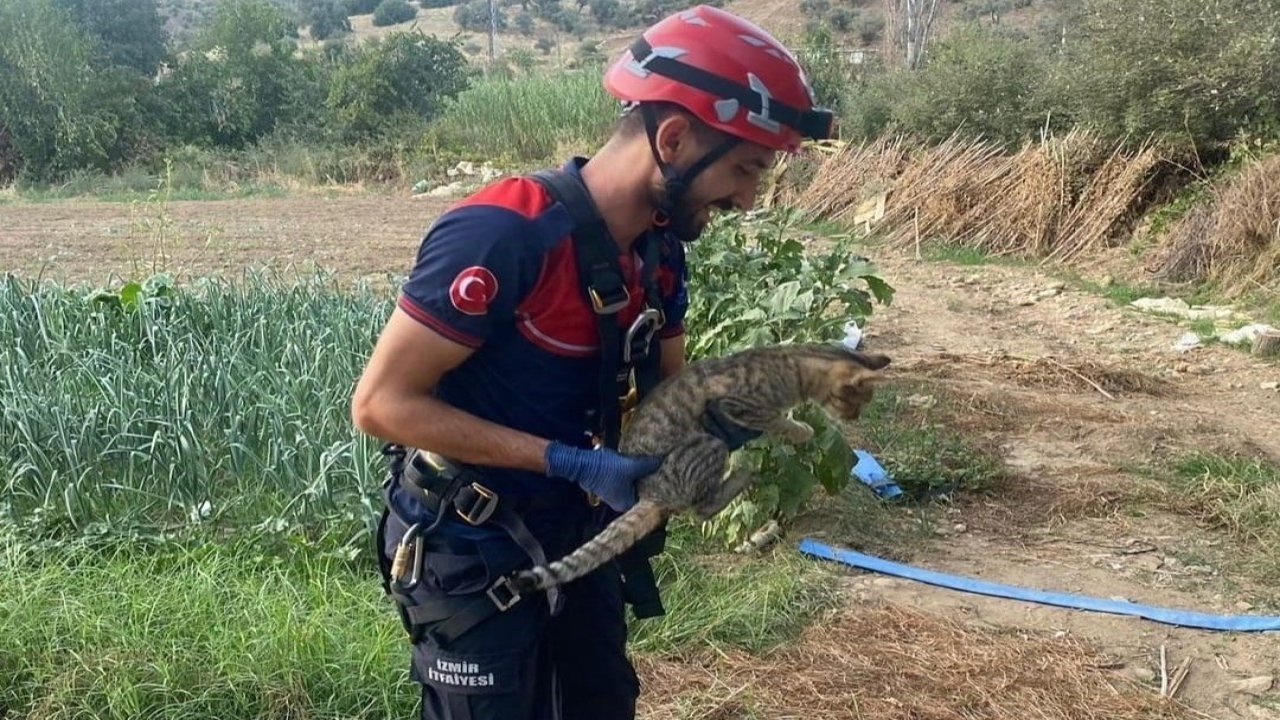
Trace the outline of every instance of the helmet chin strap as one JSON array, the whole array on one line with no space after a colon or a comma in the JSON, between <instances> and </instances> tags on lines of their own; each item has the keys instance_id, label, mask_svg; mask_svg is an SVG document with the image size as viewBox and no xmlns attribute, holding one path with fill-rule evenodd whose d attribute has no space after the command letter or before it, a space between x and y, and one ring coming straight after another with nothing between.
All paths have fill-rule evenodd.
<instances>
[{"instance_id":1,"label":"helmet chin strap","mask_svg":"<svg viewBox=\"0 0 1280 720\"><path fill-rule=\"evenodd\" d=\"M683 172L677 170L661 159L657 146L657 120L655 111L651 105L641 104L639 108L645 124L647 134L654 159L664 178L664 188L663 197L653 214L653 223L655 227L664 228L669 225L684 195L692 184L695 177L735 147L741 141L734 136L726 135L726 140L710 151Z\"/></svg>"}]
</instances>

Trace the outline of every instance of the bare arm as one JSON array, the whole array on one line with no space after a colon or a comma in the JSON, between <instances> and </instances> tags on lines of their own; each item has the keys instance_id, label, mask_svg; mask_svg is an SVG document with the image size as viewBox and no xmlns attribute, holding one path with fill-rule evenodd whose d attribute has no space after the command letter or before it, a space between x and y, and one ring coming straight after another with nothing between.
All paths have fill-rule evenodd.
<instances>
[{"instance_id":1,"label":"bare arm","mask_svg":"<svg viewBox=\"0 0 1280 720\"><path fill-rule=\"evenodd\" d=\"M660 340L660 360L661 364L660 371L661 377L665 378L680 371L685 366L685 336L682 334L675 337Z\"/></svg>"},{"instance_id":2,"label":"bare arm","mask_svg":"<svg viewBox=\"0 0 1280 720\"><path fill-rule=\"evenodd\" d=\"M474 351L468 347L450 340L411 318L397 307L383 330L353 394L351 414L354 425L366 434L409 447L429 450L462 462L491 466L545 472L544 453L550 441L487 421L453 407L435 398L434 390L442 375L466 360Z\"/></svg>"}]
</instances>

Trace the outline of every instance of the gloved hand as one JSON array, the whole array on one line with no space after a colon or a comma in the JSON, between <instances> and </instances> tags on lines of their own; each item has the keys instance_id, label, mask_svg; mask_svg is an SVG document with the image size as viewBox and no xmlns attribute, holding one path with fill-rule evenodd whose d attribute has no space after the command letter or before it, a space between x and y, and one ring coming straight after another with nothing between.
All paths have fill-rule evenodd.
<instances>
[{"instance_id":1,"label":"gloved hand","mask_svg":"<svg viewBox=\"0 0 1280 720\"><path fill-rule=\"evenodd\" d=\"M586 491L600 498L615 511L623 512L636 503L635 480L655 472L661 466L661 460L656 458L624 456L607 448L587 450L570 446L554 440L545 451L547 475L570 480Z\"/></svg>"}]
</instances>

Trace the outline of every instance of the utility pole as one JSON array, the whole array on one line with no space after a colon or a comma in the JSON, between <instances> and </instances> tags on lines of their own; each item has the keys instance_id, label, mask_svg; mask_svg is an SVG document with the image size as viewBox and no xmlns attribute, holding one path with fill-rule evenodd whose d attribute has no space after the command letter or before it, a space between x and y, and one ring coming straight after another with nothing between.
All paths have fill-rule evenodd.
<instances>
[{"instance_id":1,"label":"utility pole","mask_svg":"<svg viewBox=\"0 0 1280 720\"><path fill-rule=\"evenodd\" d=\"M491 65L496 58L496 48L497 10L495 0L488 0L488 4L490 20L489 41L489 58Z\"/></svg>"}]
</instances>

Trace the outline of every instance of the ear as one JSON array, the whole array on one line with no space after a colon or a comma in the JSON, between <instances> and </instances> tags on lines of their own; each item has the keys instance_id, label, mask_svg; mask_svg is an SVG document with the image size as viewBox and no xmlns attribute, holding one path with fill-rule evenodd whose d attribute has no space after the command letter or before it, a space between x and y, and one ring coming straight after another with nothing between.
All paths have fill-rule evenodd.
<instances>
[{"instance_id":1,"label":"ear","mask_svg":"<svg viewBox=\"0 0 1280 720\"><path fill-rule=\"evenodd\" d=\"M656 144L659 156L662 161L670 165L678 165L683 156L689 155L691 148L696 142L695 129L687 116L679 112L673 112L659 122L656 131Z\"/></svg>"},{"instance_id":2,"label":"ear","mask_svg":"<svg viewBox=\"0 0 1280 720\"><path fill-rule=\"evenodd\" d=\"M880 370L886 367L890 364L891 360L887 355L875 353L866 353L858 351L851 351L850 353L854 360L863 366L871 370Z\"/></svg>"}]
</instances>

